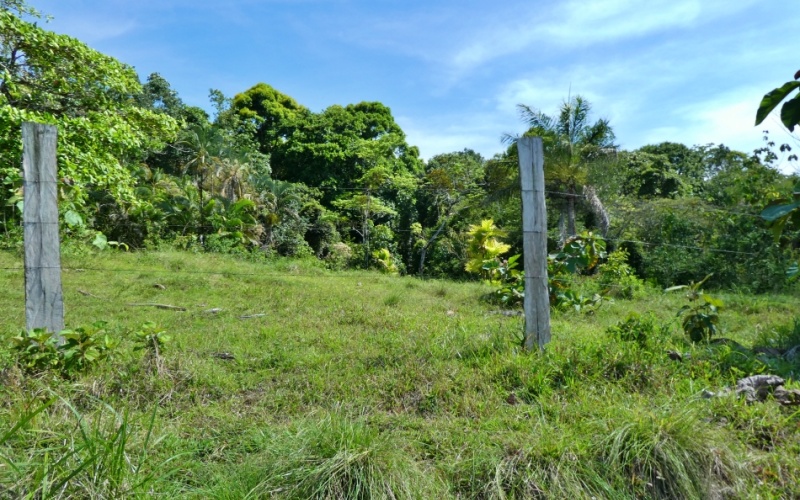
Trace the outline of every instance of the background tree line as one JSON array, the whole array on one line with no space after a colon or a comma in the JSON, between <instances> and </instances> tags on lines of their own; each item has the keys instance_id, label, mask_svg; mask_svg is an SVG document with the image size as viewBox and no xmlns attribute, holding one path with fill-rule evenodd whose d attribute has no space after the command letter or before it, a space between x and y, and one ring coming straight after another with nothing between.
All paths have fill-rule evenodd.
<instances>
[{"instance_id":1,"label":"background tree line","mask_svg":"<svg viewBox=\"0 0 800 500\"><path fill-rule=\"evenodd\" d=\"M20 124L24 121L51 123L59 127L60 210L67 239L74 241L116 241L134 249L165 245L209 251L322 258L330 267L375 267L383 271L455 278L465 278L471 227L490 219L505 232L510 255L521 251L521 221L515 135L503 137L508 149L488 160L470 149L437 155L425 162L395 121L390 109L380 102L334 105L316 113L266 83L259 83L230 98L215 90L210 91L213 114L185 103L164 78L155 72L142 81L132 67L102 54L71 37L52 33L32 22L40 14L19 0L0 0L0 222L6 247L21 242ZM604 236L610 249L624 248L638 276L663 286L699 280L713 271L712 285L763 291L785 287L787 268L796 256L798 229L790 219L782 225L778 243L760 212L771 202L785 199L798 179L775 168L782 156L792 155L790 146L777 147L766 137L765 147L752 153L736 152L722 145L689 146L666 142L624 152L618 146L611 122L593 117L591 104L580 96L571 96L552 117L529 105L519 105L524 134L544 137L551 249L555 251L576 234L589 230Z\"/></svg>"}]
</instances>

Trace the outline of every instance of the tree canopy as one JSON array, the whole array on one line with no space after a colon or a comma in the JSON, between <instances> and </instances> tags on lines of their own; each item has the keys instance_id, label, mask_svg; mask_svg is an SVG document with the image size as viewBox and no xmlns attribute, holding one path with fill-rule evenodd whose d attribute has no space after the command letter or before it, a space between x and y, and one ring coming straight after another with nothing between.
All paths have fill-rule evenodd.
<instances>
[{"instance_id":1,"label":"tree canopy","mask_svg":"<svg viewBox=\"0 0 800 500\"><path fill-rule=\"evenodd\" d=\"M130 203L137 202L133 190L134 180L129 166L142 160L149 151L161 148L175 136L177 124L174 118L139 107L137 99L142 91L137 74L131 67L98 52L69 36L56 34L18 17L8 10L1 10L0 15L0 147L0 163L6 183L4 197L15 197L19 175L17 167L21 153L20 125L24 120L56 124L59 128L59 175L68 181L63 188L74 208L81 208L89 189L107 189L118 200Z\"/></svg>"}]
</instances>

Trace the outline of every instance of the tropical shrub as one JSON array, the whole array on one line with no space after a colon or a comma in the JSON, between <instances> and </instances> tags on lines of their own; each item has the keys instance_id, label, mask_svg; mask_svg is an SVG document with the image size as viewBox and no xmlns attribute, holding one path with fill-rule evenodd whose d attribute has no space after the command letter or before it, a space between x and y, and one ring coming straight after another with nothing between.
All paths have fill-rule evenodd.
<instances>
[{"instance_id":1,"label":"tropical shrub","mask_svg":"<svg viewBox=\"0 0 800 500\"><path fill-rule=\"evenodd\" d=\"M623 248L610 253L606 262L598 266L597 280L602 294L627 299L632 299L637 293L643 289L644 283L635 274L631 266L627 264L628 252Z\"/></svg>"},{"instance_id":2,"label":"tropical shrub","mask_svg":"<svg viewBox=\"0 0 800 500\"><path fill-rule=\"evenodd\" d=\"M30 372L39 372L47 370L55 370L68 379L80 372L85 371L110 356L119 343L108 335L105 322L99 321L89 326L79 327L73 330L67 329L60 331L58 335L54 335L45 328L39 328L28 331L24 331L10 339L10 348L19 366Z\"/></svg>"},{"instance_id":3,"label":"tropical shrub","mask_svg":"<svg viewBox=\"0 0 800 500\"><path fill-rule=\"evenodd\" d=\"M507 234L497 227L492 219L485 219L479 224L470 226L468 232L469 237L467 251L468 260L464 268L470 273L480 274L483 279L491 283L496 283L498 276L493 270L492 261L499 261L499 256L509 251L511 246L498 240Z\"/></svg>"},{"instance_id":4,"label":"tropical shrub","mask_svg":"<svg viewBox=\"0 0 800 500\"><path fill-rule=\"evenodd\" d=\"M689 285L681 285L668 288L664 291L687 289L686 299L690 302L679 310L677 315L682 318L682 326L684 331L691 340L695 342L708 341L719 332L718 324L719 320L718 311L723 305L722 301L702 292L701 286L713 275L708 275L700 282L693 282Z\"/></svg>"}]
</instances>

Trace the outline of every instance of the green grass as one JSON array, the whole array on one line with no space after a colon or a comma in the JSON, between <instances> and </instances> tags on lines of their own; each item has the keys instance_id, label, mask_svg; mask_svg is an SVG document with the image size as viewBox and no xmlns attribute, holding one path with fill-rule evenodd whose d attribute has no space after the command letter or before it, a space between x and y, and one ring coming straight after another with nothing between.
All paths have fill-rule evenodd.
<instances>
[{"instance_id":1,"label":"green grass","mask_svg":"<svg viewBox=\"0 0 800 500\"><path fill-rule=\"evenodd\" d=\"M733 397L703 399L703 389L716 391L746 374L769 371L794 380L800 366L726 346L692 346L677 329L676 313L684 297L651 290L636 299L604 304L595 314L553 312L553 340L544 353L527 353L519 349L523 318L497 314L497 308L480 300L489 289L480 284L422 280L363 272L331 272L314 261L250 261L217 255L170 252L125 254L68 251L63 260L63 286L68 327L104 320L110 333L121 340L115 358L69 381L53 373L26 374L16 367L4 341L0 349L0 486L0 495L57 498L173 497L190 498L788 498L798 496L799 412L771 401L750 405ZM720 293L727 306L720 315L724 336L744 345L788 347L800 338L795 322L797 295L752 296ZM9 337L24 325L24 292L22 271L0 271L0 319ZM154 321L172 336L157 364L143 352L134 352L135 332L145 322ZM606 331L635 312L652 312L656 328L643 339L628 342ZM22 267L19 255L0 252L0 268ZM149 303L185 307L185 312L130 305ZM669 360L667 350L692 354L684 363Z\"/></svg>"}]
</instances>

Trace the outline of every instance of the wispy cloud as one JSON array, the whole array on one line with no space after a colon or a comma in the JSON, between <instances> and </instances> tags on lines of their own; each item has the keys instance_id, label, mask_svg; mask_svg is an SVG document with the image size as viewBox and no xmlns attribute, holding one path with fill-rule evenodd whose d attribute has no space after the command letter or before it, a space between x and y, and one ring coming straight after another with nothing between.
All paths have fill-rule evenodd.
<instances>
[{"instance_id":1,"label":"wispy cloud","mask_svg":"<svg viewBox=\"0 0 800 500\"><path fill-rule=\"evenodd\" d=\"M517 6L514 12L506 12L506 17L490 24L472 37L472 41L457 49L449 62L455 72L464 72L495 59L535 48L545 50L555 47L572 49L600 43L618 42L651 35L678 28L688 27L700 22L707 23L742 10L753 4L757 0L740 0L733 4L716 0L652 0L648 2L633 0L608 0L601 2L588 2L581 0L572 0L551 8L535 5L524 8Z\"/></svg>"},{"instance_id":2,"label":"wispy cloud","mask_svg":"<svg viewBox=\"0 0 800 500\"><path fill-rule=\"evenodd\" d=\"M92 15L70 15L57 17L45 28L60 32L67 33L90 45L123 37L129 34L139 27L139 23L134 20L99 13Z\"/></svg>"}]
</instances>

